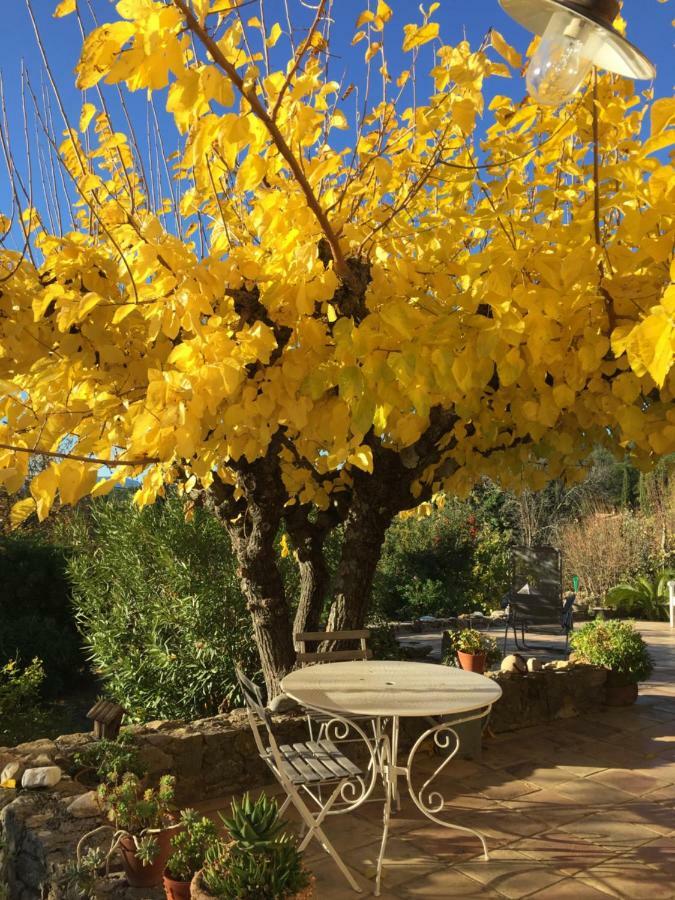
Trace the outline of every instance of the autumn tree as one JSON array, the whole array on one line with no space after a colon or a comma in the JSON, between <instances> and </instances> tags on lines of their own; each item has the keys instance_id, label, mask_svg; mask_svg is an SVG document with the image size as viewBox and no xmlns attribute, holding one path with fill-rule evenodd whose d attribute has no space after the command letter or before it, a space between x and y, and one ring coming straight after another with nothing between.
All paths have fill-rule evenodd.
<instances>
[{"instance_id":1,"label":"autumn tree","mask_svg":"<svg viewBox=\"0 0 675 900\"><path fill-rule=\"evenodd\" d=\"M61 0L56 15L76 14L85 34L76 85L88 93L77 128L55 96L53 118L34 97L35 122L56 150L57 165L74 190L74 225L53 228L36 202L21 215L22 247L2 250L0 312L0 479L11 492L26 482L29 451L50 455L53 463L30 482L30 497L14 507L14 519L47 516L57 494L63 504L107 492L129 475L142 478L137 503L150 504L170 485L217 510L232 540L268 687L274 692L294 661L293 628L316 627L330 591L330 627L361 626L385 532L395 515L430 501L440 490L462 495L485 474L510 487L540 487L552 478L580 479L583 461L598 443L627 450L642 467L675 448L675 291L671 285L675 173L662 159L672 140L673 100L658 100L623 78L595 74L576 99L555 111L521 98L521 56L492 30L479 47L443 44L432 6L414 23L407 5L375 3L357 19L353 42L364 64L343 78L330 28L338 6L319 0L308 19L307 4L238 4L230 0L119 0L114 20L91 28L82 0ZM162 193L131 125L117 131L105 97L113 90L143 91L172 118L181 143ZM300 598L285 597L274 544L282 524L301 572ZM337 524L345 533L337 573L329 586L323 544ZM392 72L384 47L401 41L406 67ZM502 78L505 89L484 108L485 83ZM61 110L64 132L57 140L52 123Z\"/></svg>"}]
</instances>

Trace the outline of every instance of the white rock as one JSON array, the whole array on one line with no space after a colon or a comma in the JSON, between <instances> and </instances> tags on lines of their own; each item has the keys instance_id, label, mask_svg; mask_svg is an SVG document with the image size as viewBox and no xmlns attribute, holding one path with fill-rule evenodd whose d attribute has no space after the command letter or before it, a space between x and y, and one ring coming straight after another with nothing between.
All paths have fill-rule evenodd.
<instances>
[{"instance_id":1,"label":"white rock","mask_svg":"<svg viewBox=\"0 0 675 900\"><path fill-rule=\"evenodd\" d=\"M29 768L24 772L21 783L23 788L27 789L50 788L55 786L61 780L62 772L58 766L47 766L45 767Z\"/></svg>"},{"instance_id":2,"label":"white rock","mask_svg":"<svg viewBox=\"0 0 675 900\"><path fill-rule=\"evenodd\" d=\"M294 699L284 694L278 694L268 705L268 709L273 713L282 713L291 711L297 709L299 705Z\"/></svg>"},{"instance_id":3,"label":"white rock","mask_svg":"<svg viewBox=\"0 0 675 900\"><path fill-rule=\"evenodd\" d=\"M527 668L528 672L537 672L542 671L543 667L542 661L537 658L531 658L527 660Z\"/></svg>"},{"instance_id":4,"label":"white rock","mask_svg":"<svg viewBox=\"0 0 675 900\"><path fill-rule=\"evenodd\" d=\"M20 780L25 768L22 762L14 761L6 765L0 774L0 782L4 782L10 780L20 781Z\"/></svg>"},{"instance_id":5,"label":"white rock","mask_svg":"<svg viewBox=\"0 0 675 900\"><path fill-rule=\"evenodd\" d=\"M81 818L98 816L101 811L98 801L96 791L90 791L76 797L67 807L67 811L73 816L77 818Z\"/></svg>"},{"instance_id":6,"label":"white rock","mask_svg":"<svg viewBox=\"0 0 675 900\"><path fill-rule=\"evenodd\" d=\"M512 673L525 674L527 671L527 665L525 659L518 654L507 655L503 660L500 667L500 671L508 673Z\"/></svg>"},{"instance_id":7,"label":"white rock","mask_svg":"<svg viewBox=\"0 0 675 900\"><path fill-rule=\"evenodd\" d=\"M29 759L32 768L41 767L49 767L54 765L54 760L48 755L43 753Z\"/></svg>"}]
</instances>

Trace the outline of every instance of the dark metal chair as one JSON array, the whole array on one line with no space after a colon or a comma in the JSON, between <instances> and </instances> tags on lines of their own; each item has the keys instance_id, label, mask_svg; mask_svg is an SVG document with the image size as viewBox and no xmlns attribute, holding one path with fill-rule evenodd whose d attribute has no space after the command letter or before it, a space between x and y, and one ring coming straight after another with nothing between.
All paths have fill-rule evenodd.
<instances>
[{"instance_id":1,"label":"dark metal chair","mask_svg":"<svg viewBox=\"0 0 675 900\"><path fill-rule=\"evenodd\" d=\"M563 603L562 576L562 556L558 549L548 546L516 546L512 552L512 565L511 588L505 599L508 603L508 614L505 627L504 646L505 652L509 629L513 630L515 645L518 650L530 649L525 639L525 633L564 634L566 638L565 653L573 624L573 607L576 595L570 595ZM520 643L517 637L520 630Z\"/></svg>"}]
</instances>

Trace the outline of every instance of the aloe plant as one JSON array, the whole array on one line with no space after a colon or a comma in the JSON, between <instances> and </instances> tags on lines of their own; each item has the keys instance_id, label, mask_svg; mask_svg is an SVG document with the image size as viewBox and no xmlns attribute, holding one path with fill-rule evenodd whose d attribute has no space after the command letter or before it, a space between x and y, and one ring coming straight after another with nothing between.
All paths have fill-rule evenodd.
<instances>
[{"instance_id":1,"label":"aloe plant","mask_svg":"<svg viewBox=\"0 0 675 900\"><path fill-rule=\"evenodd\" d=\"M667 618L667 608L669 592L668 582L675 579L675 570L664 570L653 578L645 576L640 576L619 584L606 593L606 604L614 609L619 609L629 614L643 617L649 620L661 620Z\"/></svg>"}]
</instances>

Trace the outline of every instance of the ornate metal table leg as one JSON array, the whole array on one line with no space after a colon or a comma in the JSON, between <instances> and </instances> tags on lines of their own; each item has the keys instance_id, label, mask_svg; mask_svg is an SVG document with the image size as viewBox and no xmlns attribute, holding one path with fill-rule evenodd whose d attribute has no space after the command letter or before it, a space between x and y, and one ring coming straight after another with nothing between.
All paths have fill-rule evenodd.
<instances>
[{"instance_id":1,"label":"ornate metal table leg","mask_svg":"<svg viewBox=\"0 0 675 900\"><path fill-rule=\"evenodd\" d=\"M386 850L391 812L392 798L396 789L394 769L396 768L396 761L392 753L392 746L388 736L384 733L381 738L379 761L380 761L380 772L384 789L385 797L383 812L383 833L377 865L375 896L379 898L383 862Z\"/></svg>"},{"instance_id":2,"label":"ornate metal table leg","mask_svg":"<svg viewBox=\"0 0 675 900\"><path fill-rule=\"evenodd\" d=\"M439 825L471 834L478 838L482 845L485 859L488 859L487 845L483 836L477 830L445 821L437 816L443 809L445 801L441 793L431 788L433 783L458 752L460 744L460 739L455 729L458 725L488 717L491 707L487 707L476 714L467 716L452 722L441 723L425 731L417 740L410 751L405 769L410 796L417 807L427 818ZM436 746L444 750L452 749L418 791L414 787L412 780L412 772L416 754L423 743L431 737Z\"/></svg>"}]
</instances>

